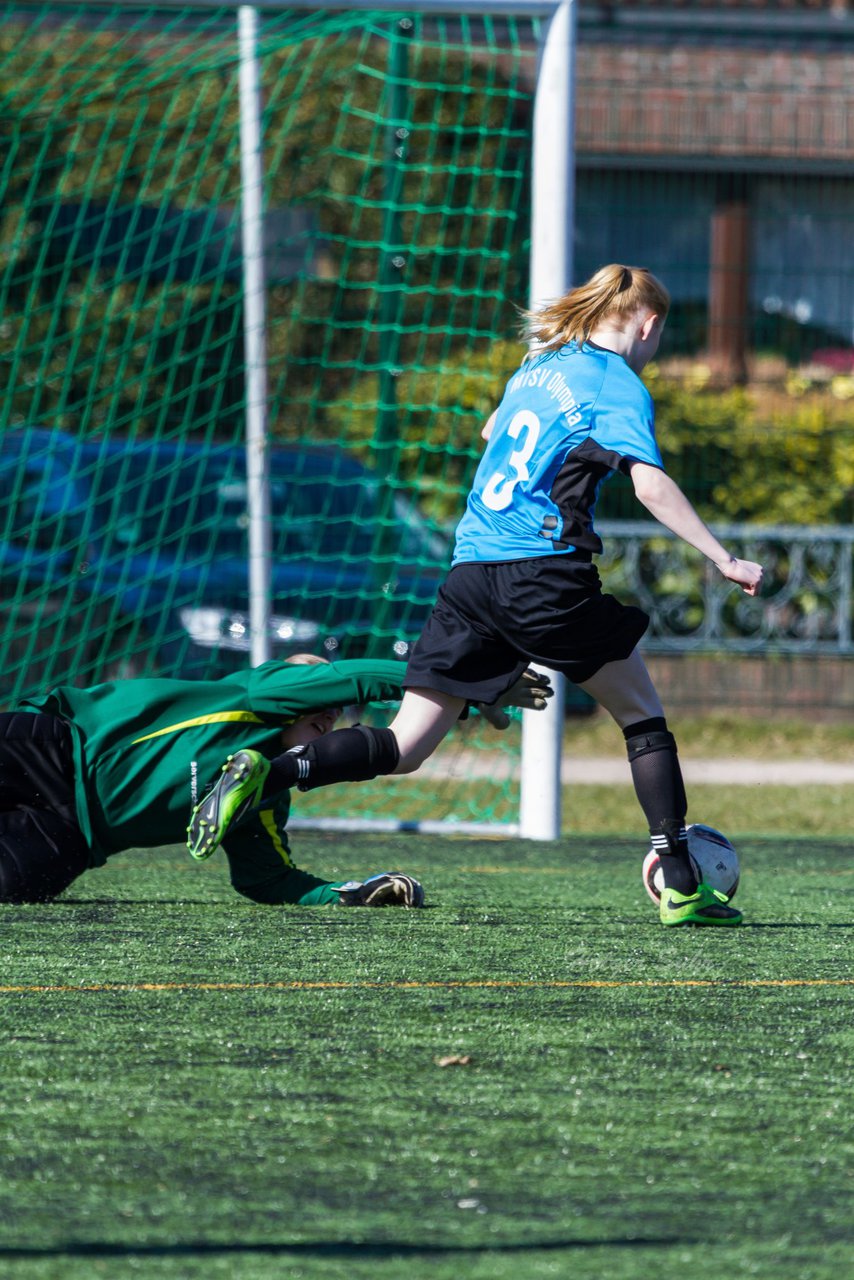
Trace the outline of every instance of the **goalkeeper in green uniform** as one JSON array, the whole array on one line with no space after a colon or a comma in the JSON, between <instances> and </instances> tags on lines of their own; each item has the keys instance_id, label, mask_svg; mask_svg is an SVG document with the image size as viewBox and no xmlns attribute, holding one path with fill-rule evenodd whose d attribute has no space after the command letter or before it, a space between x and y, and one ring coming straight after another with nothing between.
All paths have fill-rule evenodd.
<instances>
[{"instance_id":1,"label":"goalkeeper in green uniform","mask_svg":"<svg viewBox=\"0 0 854 1280\"><path fill-rule=\"evenodd\" d=\"M405 663L365 660L330 663L306 654L285 663L275 661L212 681L138 679L101 684L85 690L64 685L0 715L0 903L48 902L86 871L124 850L185 842L188 811L202 799L226 756L247 746L269 758L329 733L345 706L400 699ZM286 829L290 804L289 792L282 788L233 824L224 845L235 890L258 903L421 906L424 893L416 880L401 873L380 873L363 880L330 882L297 869L292 862ZM501 704L543 707L549 684L527 672ZM483 709L490 722L500 727L507 721L500 707Z\"/></svg>"}]
</instances>

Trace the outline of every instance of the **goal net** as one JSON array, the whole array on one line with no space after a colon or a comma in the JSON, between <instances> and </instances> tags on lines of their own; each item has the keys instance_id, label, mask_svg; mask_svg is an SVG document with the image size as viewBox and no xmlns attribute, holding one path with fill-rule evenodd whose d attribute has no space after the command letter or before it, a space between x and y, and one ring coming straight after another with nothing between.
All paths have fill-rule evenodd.
<instances>
[{"instance_id":1,"label":"goal net","mask_svg":"<svg viewBox=\"0 0 854 1280\"><path fill-rule=\"evenodd\" d=\"M236 7L37 4L4 5L0 19L2 202L0 209L0 316L2 376L0 560L3 704L52 685L156 674L202 679L248 664L245 267L241 238L241 131ZM538 19L283 10L259 9L257 59L262 101L263 245L271 551L270 644L274 658L307 651L330 657L405 657L435 596L480 447L480 429L521 355L517 310L527 302L532 104L537 59ZM322 791L298 800L295 817L406 822L513 823L518 813L518 725L500 736L473 715L417 778ZM386 722L388 708L364 712Z\"/></svg>"}]
</instances>

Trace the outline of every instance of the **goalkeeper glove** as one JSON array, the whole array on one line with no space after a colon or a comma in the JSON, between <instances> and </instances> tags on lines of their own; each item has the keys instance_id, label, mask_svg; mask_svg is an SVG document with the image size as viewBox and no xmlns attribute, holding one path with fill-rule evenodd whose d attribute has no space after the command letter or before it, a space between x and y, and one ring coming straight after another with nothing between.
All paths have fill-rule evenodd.
<instances>
[{"instance_id":1,"label":"goalkeeper glove","mask_svg":"<svg viewBox=\"0 0 854 1280\"><path fill-rule=\"evenodd\" d=\"M370 907L399 906L409 908L415 908L424 906L424 893L422 885L411 876L398 872L374 874L365 881L350 881L340 886L332 886L339 895L340 904L347 906L366 906Z\"/></svg>"},{"instance_id":2,"label":"goalkeeper glove","mask_svg":"<svg viewBox=\"0 0 854 1280\"><path fill-rule=\"evenodd\" d=\"M545 709L548 699L555 695L548 674L529 668L523 672L516 683L494 704L477 703L473 704L484 718L496 729L505 730L512 721L504 708L515 707L539 711Z\"/></svg>"}]
</instances>

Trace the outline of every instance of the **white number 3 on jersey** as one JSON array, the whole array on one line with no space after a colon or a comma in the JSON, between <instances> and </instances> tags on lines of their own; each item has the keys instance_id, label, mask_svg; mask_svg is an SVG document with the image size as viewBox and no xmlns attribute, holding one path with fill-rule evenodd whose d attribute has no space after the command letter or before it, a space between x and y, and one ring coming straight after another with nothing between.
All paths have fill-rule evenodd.
<instances>
[{"instance_id":1,"label":"white number 3 on jersey","mask_svg":"<svg viewBox=\"0 0 854 1280\"><path fill-rule=\"evenodd\" d=\"M536 414L528 410L521 410L513 416L508 428L508 435L515 440L522 436L521 446L509 454L508 467L513 470L511 476L499 471L494 472L483 489L482 498L487 507L495 511L505 510L511 503L516 484L529 479L528 463L536 445L540 430L540 421Z\"/></svg>"}]
</instances>

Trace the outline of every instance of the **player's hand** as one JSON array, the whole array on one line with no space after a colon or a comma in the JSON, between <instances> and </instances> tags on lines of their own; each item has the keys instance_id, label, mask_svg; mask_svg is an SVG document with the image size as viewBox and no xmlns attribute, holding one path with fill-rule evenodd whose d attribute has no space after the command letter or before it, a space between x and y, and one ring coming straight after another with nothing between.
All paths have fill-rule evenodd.
<instances>
[{"instance_id":1,"label":"player's hand","mask_svg":"<svg viewBox=\"0 0 854 1280\"><path fill-rule=\"evenodd\" d=\"M730 561L718 566L724 577L742 587L745 593L751 596L757 596L761 589L763 574L763 569L760 564L738 559L733 557Z\"/></svg>"},{"instance_id":2,"label":"player's hand","mask_svg":"<svg viewBox=\"0 0 854 1280\"><path fill-rule=\"evenodd\" d=\"M494 704L474 703L480 713L496 729L505 730L512 721L503 708L514 707L531 710L544 710L548 699L554 696L554 691L546 674L528 668L510 689Z\"/></svg>"},{"instance_id":3,"label":"player's hand","mask_svg":"<svg viewBox=\"0 0 854 1280\"><path fill-rule=\"evenodd\" d=\"M407 908L416 908L424 906L424 891L422 885L412 877L403 872L377 873L364 881L350 881L336 888L341 905L375 907L395 906Z\"/></svg>"}]
</instances>

